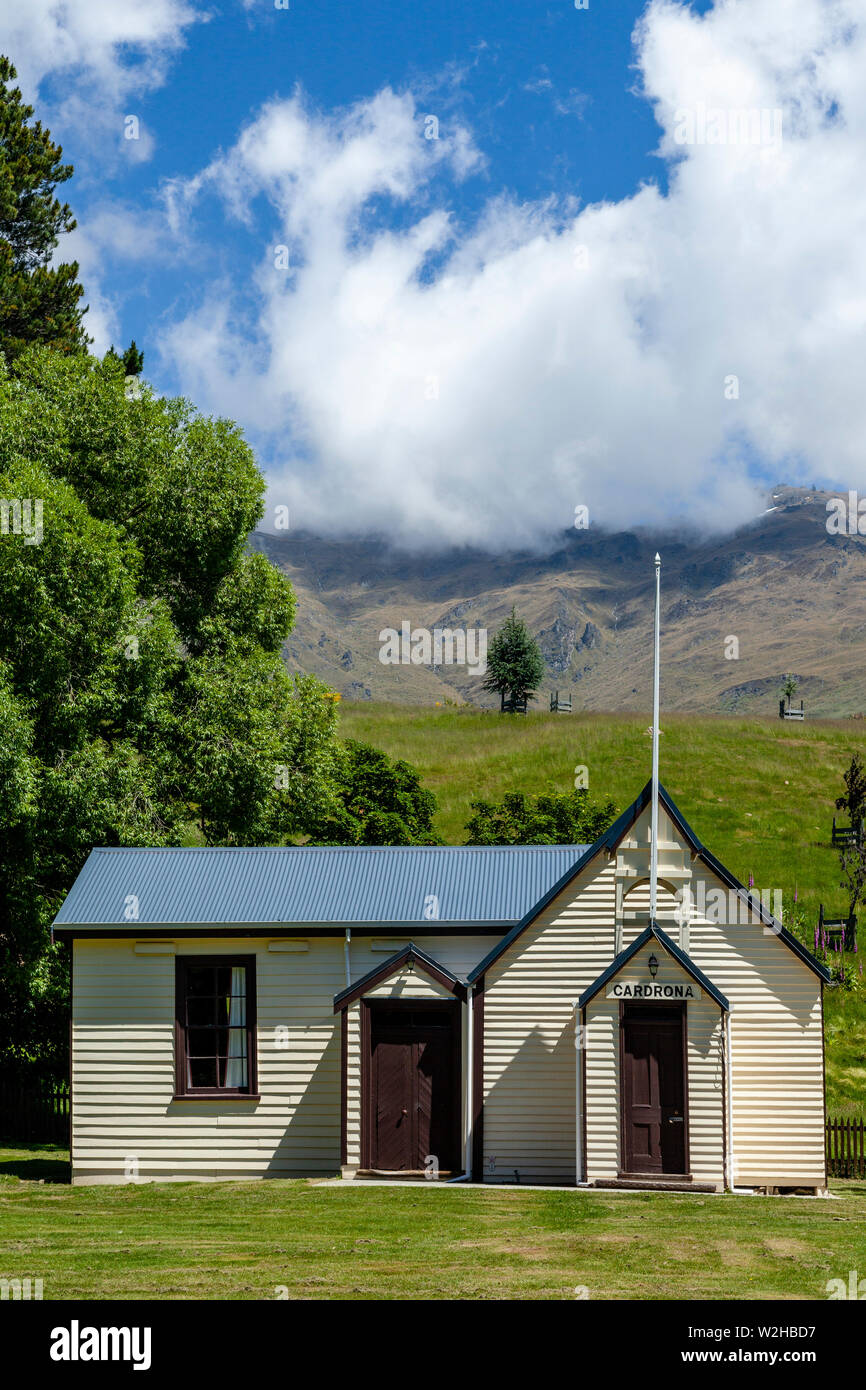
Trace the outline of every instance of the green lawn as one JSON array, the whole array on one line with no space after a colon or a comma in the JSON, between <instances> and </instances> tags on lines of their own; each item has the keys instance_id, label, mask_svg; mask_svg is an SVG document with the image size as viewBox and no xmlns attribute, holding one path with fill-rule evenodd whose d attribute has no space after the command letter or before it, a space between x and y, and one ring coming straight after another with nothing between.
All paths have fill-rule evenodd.
<instances>
[{"instance_id":1,"label":"green lawn","mask_svg":"<svg viewBox=\"0 0 866 1390\"><path fill-rule=\"evenodd\" d=\"M76 1189L57 1181L66 1168L61 1150L0 1149L0 1277L43 1278L45 1298L273 1299L282 1287L290 1298L389 1299L573 1299L582 1286L593 1299L825 1299L827 1280L866 1270L866 1183L835 1184L837 1200L450 1188L371 1187L360 1184L324 1187L303 1181L156 1186L149 1184Z\"/></svg>"},{"instance_id":2,"label":"green lawn","mask_svg":"<svg viewBox=\"0 0 866 1390\"><path fill-rule=\"evenodd\" d=\"M828 916L842 916L845 906L836 851L829 845L835 798L842 790L841 775L856 750L866 755L866 728L860 720L785 722L775 719L664 715L661 723L660 772L662 781L701 840L746 884L751 873L757 890L781 891L786 913L796 908L812 928L822 901ZM651 752L647 717L623 714L597 714L505 716L469 706L429 708L345 702L341 707L341 732L412 762L438 800L437 829L447 843L462 843L473 799L497 799L510 789L532 794L570 791L577 765L588 767L590 796L613 799L620 811L633 800L649 777ZM866 984L853 999L831 988L825 995L828 1111L835 1114L866 1116ZM861 911L859 945L866 950L866 911Z\"/></svg>"}]
</instances>

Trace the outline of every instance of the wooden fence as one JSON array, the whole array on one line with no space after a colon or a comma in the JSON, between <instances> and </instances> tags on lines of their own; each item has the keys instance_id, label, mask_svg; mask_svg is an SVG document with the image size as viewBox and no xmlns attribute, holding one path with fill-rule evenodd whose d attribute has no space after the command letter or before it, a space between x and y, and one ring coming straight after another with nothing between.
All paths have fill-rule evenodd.
<instances>
[{"instance_id":1,"label":"wooden fence","mask_svg":"<svg viewBox=\"0 0 866 1390\"><path fill-rule=\"evenodd\" d=\"M572 695L561 695L558 690L550 693L550 712L572 712Z\"/></svg>"},{"instance_id":2,"label":"wooden fence","mask_svg":"<svg viewBox=\"0 0 866 1390\"><path fill-rule=\"evenodd\" d=\"M825 917L822 902L819 906L818 931L818 940L822 948L836 949L840 946L847 951L854 951L856 946L857 918L853 913L845 918L829 919Z\"/></svg>"},{"instance_id":3,"label":"wooden fence","mask_svg":"<svg viewBox=\"0 0 866 1390\"><path fill-rule=\"evenodd\" d=\"M0 1076L0 1136L7 1140L16 1140L27 1143L51 1143L66 1146L69 1142L70 1100L68 1083L42 1079L21 1079Z\"/></svg>"},{"instance_id":4,"label":"wooden fence","mask_svg":"<svg viewBox=\"0 0 866 1390\"><path fill-rule=\"evenodd\" d=\"M834 816L831 835L831 845L838 846L860 843L863 833L863 825L849 826L838 826Z\"/></svg>"},{"instance_id":5,"label":"wooden fence","mask_svg":"<svg viewBox=\"0 0 866 1390\"><path fill-rule=\"evenodd\" d=\"M521 713L525 715L527 712L527 701L526 697L520 698L510 695L506 696L505 692L501 692L501 712L516 713Z\"/></svg>"},{"instance_id":6,"label":"wooden fence","mask_svg":"<svg viewBox=\"0 0 866 1390\"><path fill-rule=\"evenodd\" d=\"M866 1122L862 1119L849 1119L831 1118L826 1121L826 1148L828 1177L840 1178L866 1178Z\"/></svg>"},{"instance_id":7,"label":"wooden fence","mask_svg":"<svg viewBox=\"0 0 866 1390\"><path fill-rule=\"evenodd\" d=\"M780 699L779 704L779 716L781 719L798 720L804 720L804 705L801 699L799 707L793 706L784 699Z\"/></svg>"}]
</instances>

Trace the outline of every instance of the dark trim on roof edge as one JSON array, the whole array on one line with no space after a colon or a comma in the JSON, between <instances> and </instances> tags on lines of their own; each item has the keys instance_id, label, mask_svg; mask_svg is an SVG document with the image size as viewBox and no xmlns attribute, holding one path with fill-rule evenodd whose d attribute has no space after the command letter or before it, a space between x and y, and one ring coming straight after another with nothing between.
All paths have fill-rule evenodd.
<instances>
[{"instance_id":1,"label":"dark trim on roof edge","mask_svg":"<svg viewBox=\"0 0 866 1390\"><path fill-rule=\"evenodd\" d=\"M371 970L356 982L346 987L334 996L334 1013L342 1011L371 988L387 979L405 963L416 964L425 972L461 1001L466 1001L466 985L461 979L411 942L408 946Z\"/></svg>"},{"instance_id":2,"label":"dark trim on roof edge","mask_svg":"<svg viewBox=\"0 0 866 1390\"><path fill-rule=\"evenodd\" d=\"M596 995L622 968L627 962L652 940L657 940L662 947L718 1005L725 1013L730 1011L729 1001L717 988L686 953L681 950L656 922L651 922L637 938L615 958L611 965L604 970L579 998L577 1007L584 1009Z\"/></svg>"},{"instance_id":3,"label":"dark trim on roof edge","mask_svg":"<svg viewBox=\"0 0 866 1390\"><path fill-rule=\"evenodd\" d=\"M611 851L625 835L650 801L653 783L649 780L637 798L613 823L608 829L500 942L467 977L468 984L473 984L478 977L487 971L560 892L604 850ZM729 886L747 898L761 921L821 979L828 983L831 979L830 971L776 919L750 897L746 888L710 851L706 850L663 786L659 783L659 800L696 855Z\"/></svg>"},{"instance_id":4,"label":"dark trim on roof edge","mask_svg":"<svg viewBox=\"0 0 866 1390\"><path fill-rule=\"evenodd\" d=\"M53 926L52 930L62 940L91 937L130 940L195 937L257 937L263 939L301 937L343 937L348 926L354 937L406 936L421 931L437 936L461 935L494 936L498 939L508 923L492 924L488 922L457 924L450 922L440 923L434 919L428 924L387 922L370 924L349 922L344 925L324 925L313 923L290 927L270 926L266 923L240 926L230 923L217 923L209 926L163 923L137 923L134 930L120 924L114 926L80 925L72 923Z\"/></svg>"}]
</instances>

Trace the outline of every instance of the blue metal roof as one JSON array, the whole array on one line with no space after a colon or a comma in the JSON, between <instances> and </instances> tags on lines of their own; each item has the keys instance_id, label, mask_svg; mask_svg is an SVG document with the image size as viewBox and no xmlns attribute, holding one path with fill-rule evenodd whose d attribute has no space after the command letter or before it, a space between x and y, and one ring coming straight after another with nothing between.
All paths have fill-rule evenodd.
<instances>
[{"instance_id":1,"label":"blue metal roof","mask_svg":"<svg viewBox=\"0 0 866 1390\"><path fill-rule=\"evenodd\" d=\"M115 926L135 932L146 926L194 924L417 924L435 932L433 923L510 925L521 920L586 851L586 845L502 847L378 847L94 848L60 909L54 925L61 930L73 926ZM433 897L438 901L438 914L430 917L428 904ZM126 916L133 897L137 916Z\"/></svg>"}]
</instances>

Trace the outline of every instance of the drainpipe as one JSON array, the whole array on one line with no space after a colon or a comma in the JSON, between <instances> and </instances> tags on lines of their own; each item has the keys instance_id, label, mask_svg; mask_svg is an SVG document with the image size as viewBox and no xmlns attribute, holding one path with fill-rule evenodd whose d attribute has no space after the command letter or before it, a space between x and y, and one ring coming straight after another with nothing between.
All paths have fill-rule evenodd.
<instances>
[{"instance_id":1,"label":"drainpipe","mask_svg":"<svg viewBox=\"0 0 866 1390\"><path fill-rule=\"evenodd\" d=\"M351 928L347 925L344 944L345 964L346 986L351 984L350 944L351 942Z\"/></svg>"},{"instance_id":2,"label":"drainpipe","mask_svg":"<svg viewBox=\"0 0 866 1390\"><path fill-rule=\"evenodd\" d=\"M474 1024L473 1001L473 985L468 985L467 990L467 1057L466 1080L466 1132L464 1156L464 1173L448 1180L449 1183L471 1181L472 1173L473 1107L473 1082Z\"/></svg>"},{"instance_id":3,"label":"drainpipe","mask_svg":"<svg viewBox=\"0 0 866 1390\"><path fill-rule=\"evenodd\" d=\"M750 1195L751 1189L735 1187L734 1176L735 1160L733 1148L733 1080L731 1014L730 1010L725 1013L725 1044L727 1072L727 1085L726 1089L727 1101L726 1127L727 1133L727 1187L729 1192L740 1195Z\"/></svg>"},{"instance_id":4,"label":"drainpipe","mask_svg":"<svg viewBox=\"0 0 866 1390\"><path fill-rule=\"evenodd\" d=\"M576 1101L575 1160L576 1185L579 1185L586 1180L583 1172L582 1093L582 1048L585 1044L585 1038L581 1036L581 1029L579 1005L576 1000L573 1006L575 1021L575 1054L576 1064L575 1097Z\"/></svg>"}]
</instances>

